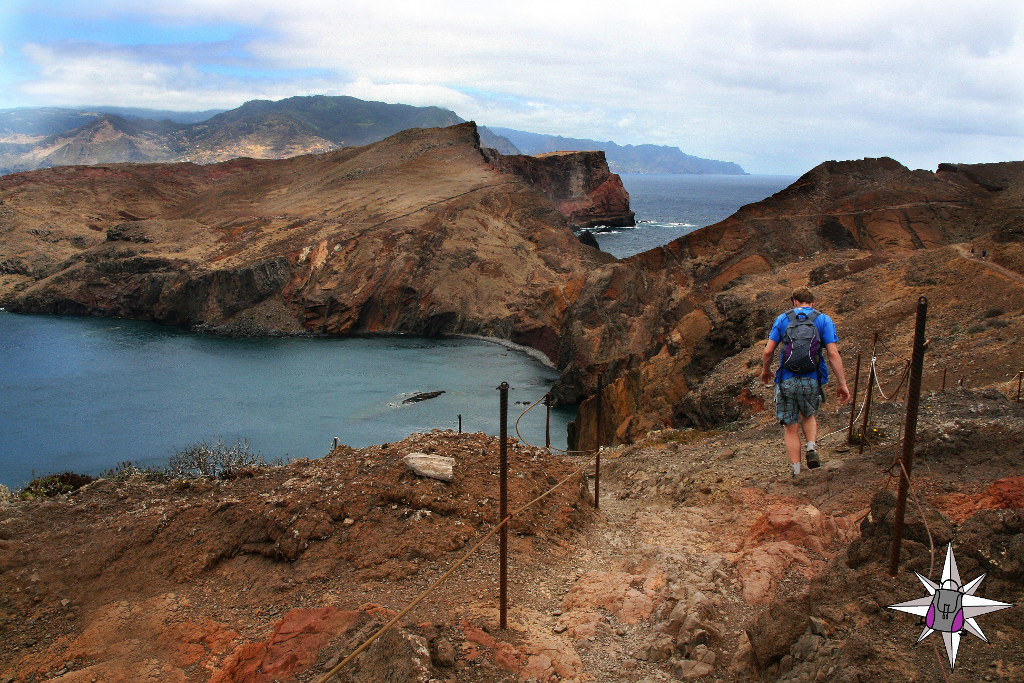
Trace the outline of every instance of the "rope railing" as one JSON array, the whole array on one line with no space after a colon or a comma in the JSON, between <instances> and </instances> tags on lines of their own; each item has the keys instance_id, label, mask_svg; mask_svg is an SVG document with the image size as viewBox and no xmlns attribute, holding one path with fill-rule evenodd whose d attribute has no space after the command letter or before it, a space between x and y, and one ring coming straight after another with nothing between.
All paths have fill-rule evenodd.
<instances>
[{"instance_id":1,"label":"rope railing","mask_svg":"<svg viewBox=\"0 0 1024 683\"><path fill-rule=\"evenodd\" d=\"M875 385L882 396L885 400L891 400L897 396L903 384L909 375L910 363L907 361L900 375L900 380L891 396L886 395L878 379L877 362L877 358L873 356L871 360L871 366L875 371L873 374L875 381Z\"/></svg>"},{"instance_id":2,"label":"rope railing","mask_svg":"<svg viewBox=\"0 0 1024 683\"><path fill-rule=\"evenodd\" d=\"M518 439L527 446L534 448L541 448L530 443L519 433L519 422L527 413L551 395L546 394L525 409L516 420L514 427ZM594 454L593 450L586 451L558 449L560 448L549 446L545 446L546 449L568 455L583 455Z\"/></svg>"},{"instance_id":3,"label":"rope railing","mask_svg":"<svg viewBox=\"0 0 1024 683\"><path fill-rule=\"evenodd\" d=\"M567 482L580 474L597 458L597 454L591 451L592 457L567 476L527 503L508 515L497 524L453 565L439 577L425 590L408 604L390 620L364 641L351 653L315 682L326 683L389 629L393 626L435 590L500 530L508 525L511 520L548 496ZM520 414L516 421L516 432L519 436L518 427L519 420L545 397L542 397ZM579 451L565 451L561 449L553 449L565 453L587 453ZM519 435L520 440L527 445L531 445Z\"/></svg>"},{"instance_id":4,"label":"rope railing","mask_svg":"<svg viewBox=\"0 0 1024 683\"><path fill-rule=\"evenodd\" d=\"M1007 381L997 385L996 384L997 388L1001 388L1009 385L1020 377L1024 370L1020 370Z\"/></svg>"},{"instance_id":5,"label":"rope railing","mask_svg":"<svg viewBox=\"0 0 1024 683\"><path fill-rule=\"evenodd\" d=\"M506 516L491 529L468 551L454 564L391 619L365 640L351 653L315 682L326 683L432 593L499 531L507 527L511 520L551 494L577 475L583 474L588 466L599 458L600 446L595 450L585 451L555 448L549 444L544 447L550 452L557 452L567 455L590 455L589 459L564 478L530 501ZM876 347L872 349L870 373L879 392L884 400L891 401L898 396L911 371L911 361L896 353L882 341L882 349L905 363L898 382L891 395L886 394L878 379L877 366L877 349L878 341L876 336ZM901 475L906 477L909 486L909 473L899 458L895 458L891 466L883 471L884 489L888 489L893 480L899 477L894 472L898 465ZM931 563L929 575L934 571L935 550L934 541L922 506L913 489L909 487L909 493L917 507L928 534L931 548ZM543 401L549 405L550 394L544 394L521 412L515 422L514 429L519 440L528 447L540 448L529 443L519 431L519 423L525 415ZM1024 370L1019 370L1012 378L996 386L1000 389L1010 385L1016 380L1019 387L1024 375ZM856 418L851 419L851 424L869 409L870 399L870 394L864 399ZM818 437L819 441L851 429L844 427ZM902 436L893 443L898 446L904 441ZM851 412L857 407L852 404Z\"/></svg>"},{"instance_id":6,"label":"rope railing","mask_svg":"<svg viewBox=\"0 0 1024 683\"><path fill-rule=\"evenodd\" d=\"M883 349L893 356L909 364L910 359L904 357L896 353L886 344L884 340L879 340L877 343L881 345Z\"/></svg>"},{"instance_id":7,"label":"rope railing","mask_svg":"<svg viewBox=\"0 0 1024 683\"><path fill-rule=\"evenodd\" d=\"M907 364L902 372L900 381L892 395L886 395L877 380L877 373L875 373L875 380L874 385L885 400L892 402L894 398L898 399L898 394L909 375L909 364ZM1004 392L1006 387L1024 378L1024 370L1021 370L1006 381L1000 384L995 385L996 389ZM821 441L832 436L850 431L849 425L817 437L817 441ZM855 423L859 421L867 408L867 397L859 403L860 407L852 421ZM873 357L872 363L873 365L875 360Z\"/></svg>"}]
</instances>

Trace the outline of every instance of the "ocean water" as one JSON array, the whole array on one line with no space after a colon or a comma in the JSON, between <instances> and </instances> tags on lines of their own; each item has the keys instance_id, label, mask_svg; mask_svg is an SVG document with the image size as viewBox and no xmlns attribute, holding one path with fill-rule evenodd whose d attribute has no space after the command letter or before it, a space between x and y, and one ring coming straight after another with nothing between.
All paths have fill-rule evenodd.
<instances>
[{"instance_id":1,"label":"ocean water","mask_svg":"<svg viewBox=\"0 0 1024 683\"><path fill-rule=\"evenodd\" d=\"M555 371L526 353L481 340L396 337L233 339L202 335L149 323L116 319L17 315L7 312L0 317L0 482L14 490L35 476L68 471L97 475L123 461L156 466L178 450L202 440L233 443L242 438L267 459L321 457L330 450L333 437L353 447L397 441L414 432L457 427L460 413L464 432L499 433L499 383L509 382L509 434L515 436L514 423L526 406L544 395L558 376ZM531 444L544 446L545 410L539 405L522 419L519 432ZM565 448L567 422L575 416L573 406L551 410L551 445ZM445 391L436 398L408 404L401 402L414 392Z\"/></svg>"},{"instance_id":2,"label":"ocean water","mask_svg":"<svg viewBox=\"0 0 1024 683\"><path fill-rule=\"evenodd\" d=\"M619 258L623 258L660 246L702 227L724 220L744 205L760 201L792 184L798 176L745 175L621 174L622 182L630 196L631 209L636 213L637 227L631 228L597 229L593 231L601 249Z\"/></svg>"}]
</instances>

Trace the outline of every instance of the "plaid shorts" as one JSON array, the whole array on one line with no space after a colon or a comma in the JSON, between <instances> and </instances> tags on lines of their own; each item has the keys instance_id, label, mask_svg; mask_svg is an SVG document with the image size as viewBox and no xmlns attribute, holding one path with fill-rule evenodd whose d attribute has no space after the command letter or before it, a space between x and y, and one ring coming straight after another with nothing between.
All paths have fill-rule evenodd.
<instances>
[{"instance_id":1,"label":"plaid shorts","mask_svg":"<svg viewBox=\"0 0 1024 683\"><path fill-rule=\"evenodd\" d=\"M813 416L821 404L821 394L816 377L791 377L775 385L776 414L781 425L790 425L800 422L801 416L806 417Z\"/></svg>"}]
</instances>

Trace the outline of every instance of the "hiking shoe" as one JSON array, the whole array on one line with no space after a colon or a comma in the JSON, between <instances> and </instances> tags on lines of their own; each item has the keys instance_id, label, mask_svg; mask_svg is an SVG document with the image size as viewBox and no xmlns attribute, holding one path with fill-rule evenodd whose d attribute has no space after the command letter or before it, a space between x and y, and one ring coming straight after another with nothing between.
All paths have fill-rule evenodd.
<instances>
[{"instance_id":1,"label":"hiking shoe","mask_svg":"<svg viewBox=\"0 0 1024 683\"><path fill-rule=\"evenodd\" d=\"M818 456L816 450L807 450L806 453L806 460L808 468L812 469L820 467L820 461Z\"/></svg>"}]
</instances>

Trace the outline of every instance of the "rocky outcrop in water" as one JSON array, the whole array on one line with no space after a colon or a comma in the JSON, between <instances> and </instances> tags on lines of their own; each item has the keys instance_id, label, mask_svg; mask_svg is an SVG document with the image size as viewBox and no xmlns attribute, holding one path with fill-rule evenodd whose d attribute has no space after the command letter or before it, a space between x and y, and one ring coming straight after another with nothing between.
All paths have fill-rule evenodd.
<instances>
[{"instance_id":1,"label":"rocky outcrop in water","mask_svg":"<svg viewBox=\"0 0 1024 683\"><path fill-rule=\"evenodd\" d=\"M600 225L618 227L635 225L634 214L629 208L629 198L618 175L610 173L604 152L598 151L574 152L552 152L534 156L518 155L504 156L488 150L489 157L497 169L528 179L531 184L541 190L558 208L574 229L592 227Z\"/></svg>"}]
</instances>

